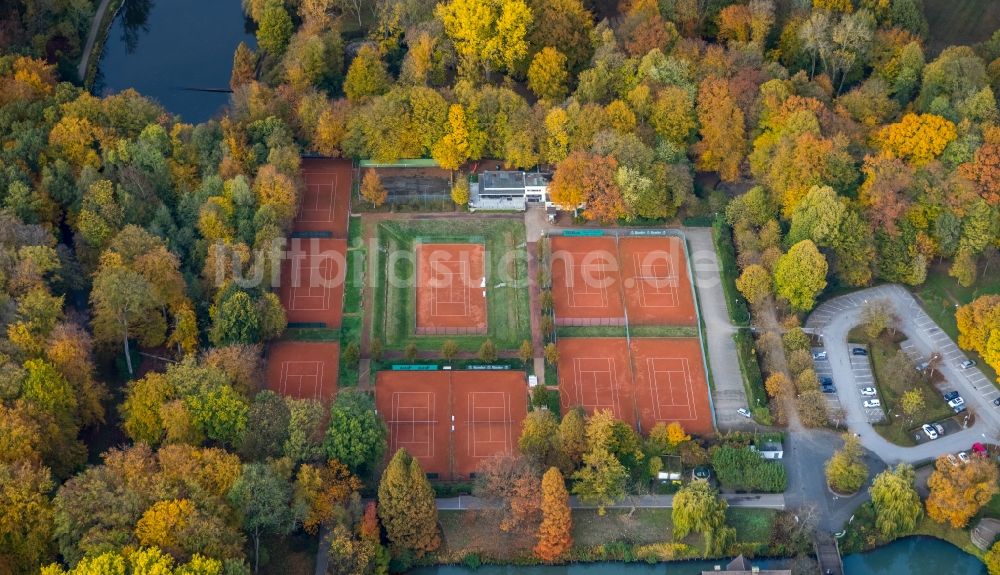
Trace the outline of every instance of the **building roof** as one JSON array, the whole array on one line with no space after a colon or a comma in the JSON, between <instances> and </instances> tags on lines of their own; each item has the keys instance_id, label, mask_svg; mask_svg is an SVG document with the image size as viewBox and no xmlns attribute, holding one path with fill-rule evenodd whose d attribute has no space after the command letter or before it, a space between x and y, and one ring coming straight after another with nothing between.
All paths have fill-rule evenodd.
<instances>
[{"instance_id":1,"label":"building roof","mask_svg":"<svg viewBox=\"0 0 1000 575\"><path fill-rule=\"evenodd\" d=\"M516 191L523 191L525 187L525 180L523 172L507 171L485 171L480 176L481 187L485 191L493 190Z\"/></svg>"}]
</instances>

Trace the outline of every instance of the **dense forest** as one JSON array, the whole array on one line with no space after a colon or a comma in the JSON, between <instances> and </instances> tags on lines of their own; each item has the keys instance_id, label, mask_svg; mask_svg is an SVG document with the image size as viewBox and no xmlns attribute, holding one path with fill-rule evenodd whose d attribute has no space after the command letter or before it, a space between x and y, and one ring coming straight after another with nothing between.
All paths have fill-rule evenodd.
<instances>
[{"instance_id":1,"label":"dense forest","mask_svg":"<svg viewBox=\"0 0 1000 575\"><path fill-rule=\"evenodd\" d=\"M887 281L919 286L936 265L967 286L997 269L1000 236L1000 32L984 43L926 52L928 28L920 0L625 0L618 6L574 0L244 0L244 10L256 28L257 50L241 45L234 54L231 104L222 119L191 126L133 90L99 98L71 82L96 3L83 0L6 2L0 10L0 504L0 572L88 573L137 572L151 564L176 573L243 573L267 563L266 545L287 535L332 526L331 573L374 573L436 547L419 512L404 509L431 491L404 456L384 465L385 430L364 393L344 392L329 410L314 400L289 400L262 389L262 346L285 330L285 315L274 292L242 287L238 278L269 271L274 240L284 237L297 210L302 152L382 161L430 156L448 170L483 157L517 168L551 167L553 199L567 206L586 203L585 218L607 222L664 221L723 212L738 251L739 289L751 304L774 297L787 312L808 311L825 289ZM964 311L968 345L1000 369L1000 297ZM140 349L173 359L170 369L148 371ZM361 492L371 496L384 468L378 494L392 512L361 504ZM545 474L545 496L565 497L562 477ZM557 559L564 543L549 541L538 556ZM544 527L558 531L558 513L546 513ZM581 473L579 459L562 471ZM625 458L639 448L617 446Z\"/></svg>"}]
</instances>

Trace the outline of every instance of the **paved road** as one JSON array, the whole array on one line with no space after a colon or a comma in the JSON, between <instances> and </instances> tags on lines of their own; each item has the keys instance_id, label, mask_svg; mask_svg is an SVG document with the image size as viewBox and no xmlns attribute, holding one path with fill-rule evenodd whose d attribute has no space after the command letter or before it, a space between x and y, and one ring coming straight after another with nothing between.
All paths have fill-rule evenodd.
<instances>
[{"instance_id":1,"label":"paved road","mask_svg":"<svg viewBox=\"0 0 1000 575\"><path fill-rule=\"evenodd\" d=\"M943 454L967 450L976 441L993 440L1000 429L1000 408L993 406L990 400L999 394L976 367L961 371L956 365L966 358L953 341L933 322L910 292L898 285L883 285L836 298L818 307L808 319L805 327L823 337L847 424L852 431L859 434L862 445L890 464L905 462L915 464L934 459ZM914 447L900 447L885 440L872 428L862 404L847 342L848 331L861 323L861 314L866 301L886 299L894 306L897 326L909 339L919 356L927 358L934 352L940 352L944 358L940 371L947 381L950 389L958 390L965 399L969 410L976 414L976 423L969 428Z\"/></svg>"},{"instance_id":2,"label":"paved road","mask_svg":"<svg viewBox=\"0 0 1000 575\"><path fill-rule=\"evenodd\" d=\"M712 372L714 386L712 393L718 428L723 431L735 429L752 429L755 424L737 413L737 409L749 407L734 343L732 337L737 329L731 324L721 283L720 268L709 228L685 228L692 262L691 267L695 282L701 312L705 325L710 368Z\"/></svg>"},{"instance_id":3,"label":"paved road","mask_svg":"<svg viewBox=\"0 0 1000 575\"><path fill-rule=\"evenodd\" d=\"M106 11L111 0L102 0L96 11L91 24L87 39L78 68L78 75L81 82L85 81L85 77L89 60L90 60L92 51Z\"/></svg>"},{"instance_id":4,"label":"paved road","mask_svg":"<svg viewBox=\"0 0 1000 575\"><path fill-rule=\"evenodd\" d=\"M722 498L726 500L731 507L756 508L784 510L785 506L785 498L783 494L722 494ZM615 504L605 507L609 509L654 508L672 508L673 495L647 495L629 497ZM438 510L458 510L485 509L490 507L490 503L477 497L471 496L459 496L459 497L435 499ZM569 501L570 507L576 509L594 509L598 506L580 502L575 496L570 496Z\"/></svg>"}]
</instances>

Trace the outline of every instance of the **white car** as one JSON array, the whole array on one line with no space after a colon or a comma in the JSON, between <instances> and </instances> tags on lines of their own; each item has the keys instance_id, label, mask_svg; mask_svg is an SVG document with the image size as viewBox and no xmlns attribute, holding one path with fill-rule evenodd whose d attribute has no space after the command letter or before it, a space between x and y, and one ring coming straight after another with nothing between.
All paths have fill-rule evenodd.
<instances>
[{"instance_id":1,"label":"white car","mask_svg":"<svg viewBox=\"0 0 1000 575\"><path fill-rule=\"evenodd\" d=\"M962 461L964 463L968 463L970 460L968 453L963 451L964 452L959 452L957 455L958 459Z\"/></svg>"},{"instance_id":2,"label":"white car","mask_svg":"<svg viewBox=\"0 0 1000 575\"><path fill-rule=\"evenodd\" d=\"M976 365L976 362L972 360L967 359L959 364L960 369L964 370L972 367Z\"/></svg>"},{"instance_id":3,"label":"white car","mask_svg":"<svg viewBox=\"0 0 1000 575\"><path fill-rule=\"evenodd\" d=\"M880 400L876 399L870 399L872 400L867 400L863 402L863 406L866 408L877 408L881 406Z\"/></svg>"},{"instance_id":4,"label":"white car","mask_svg":"<svg viewBox=\"0 0 1000 575\"><path fill-rule=\"evenodd\" d=\"M752 416L751 412L748 409L744 408L739 408L737 411L738 414L746 418L750 419Z\"/></svg>"},{"instance_id":5,"label":"white car","mask_svg":"<svg viewBox=\"0 0 1000 575\"><path fill-rule=\"evenodd\" d=\"M965 402L963 398L959 396L949 401L948 404L949 407L954 408L964 405Z\"/></svg>"},{"instance_id":6,"label":"white car","mask_svg":"<svg viewBox=\"0 0 1000 575\"><path fill-rule=\"evenodd\" d=\"M927 424L923 424L921 428L924 433L926 434L929 439L933 440L938 438L938 434L936 430L931 426Z\"/></svg>"},{"instance_id":7,"label":"white car","mask_svg":"<svg viewBox=\"0 0 1000 575\"><path fill-rule=\"evenodd\" d=\"M813 353L812 356L814 360L823 360L827 359L827 353L824 349L824 351L820 351L816 352Z\"/></svg>"},{"instance_id":8,"label":"white car","mask_svg":"<svg viewBox=\"0 0 1000 575\"><path fill-rule=\"evenodd\" d=\"M873 387L865 387L860 389L860 394L863 396L873 396L877 395L877 390Z\"/></svg>"}]
</instances>

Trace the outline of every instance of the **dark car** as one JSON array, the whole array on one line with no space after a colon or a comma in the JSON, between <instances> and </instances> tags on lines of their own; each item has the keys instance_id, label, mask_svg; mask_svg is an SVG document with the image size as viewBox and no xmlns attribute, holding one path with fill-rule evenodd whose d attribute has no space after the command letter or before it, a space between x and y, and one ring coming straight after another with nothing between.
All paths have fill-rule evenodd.
<instances>
[{"instance_id":1,"label":"dark car","mask_svg":"<svg viewBox=\"0 0 1000 575\"><path fill-rule=\"evenodd\" d=\"M868 355L868 351L866 349L857 347L852 349L852 354L858 356L866 356Z\"/></svg>"},{"instance_id":2,"label":"dark car","mask_svg":"<svg viewBox=\"0 0 1000 575\"><path fill-rule=\"evenodd\" d=\"M944 394L943 397L945 401L950 401L958 397L959 397L959 392L955 391L951 391Z\"/></svg>"},{"instance_id":3,"label":"dark car","mask_svg":"<svg viewBox=\"0 0 1000 575\"><path fill-rule=\"evenodd\" d=\"M833 382L832 378L828 377L823 377L821 381L821 385L825 387L826 386L833 386Z\"/></svg>"},{"instance_id":4,"label":"dark car","mask_svg":"<svg viewBox=\"0 0 1000 575\"><path fill-rule=\"evenodd\" d=\"M993 400L993 404L996 406L1000 406L1000 398L996 398L998 399Z\"/></svg>"},{"instance_id":5,"label":"dark car","mask_svg":"<svg viewBox=\"0 0 1000 575\"><path fill-rule=\"evenodd\" d=\"M824 393L836 393L836 389L835 386L831 385L824 385L820 390Z\"/></svg>"}]
</instances>

